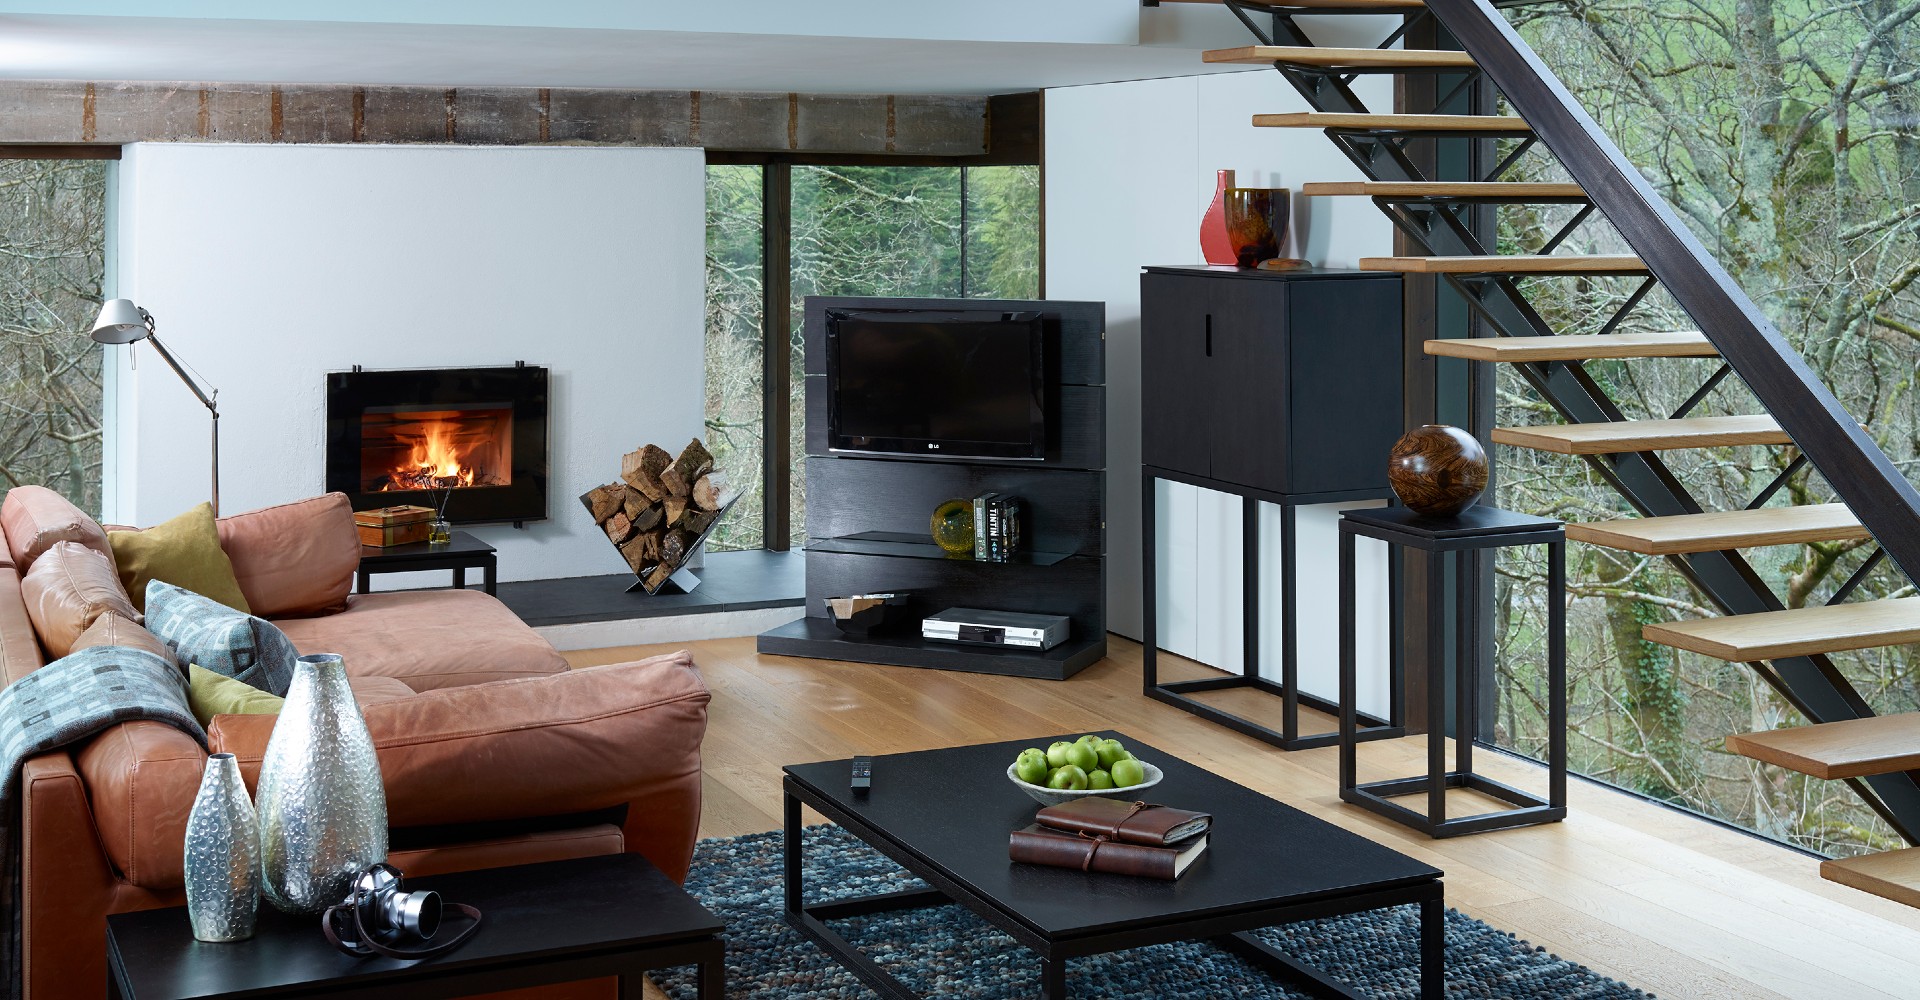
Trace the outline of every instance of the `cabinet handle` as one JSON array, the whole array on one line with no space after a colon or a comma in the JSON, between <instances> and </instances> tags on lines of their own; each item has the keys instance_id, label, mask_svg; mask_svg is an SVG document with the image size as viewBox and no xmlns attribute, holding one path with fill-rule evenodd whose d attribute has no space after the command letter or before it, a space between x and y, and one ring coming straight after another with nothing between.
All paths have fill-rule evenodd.
<instances>
[{"instance_id":1,"label":"cabinet handle","mask_svg":"<svg viewBox=\"0 0 1920 1000\"><path fill-rule=\"evenodd\" d=\"M1204 323L1205 335L1204 344L1205 356L1212 357L1213 353L1213 326L1211 314L1206 314Z\"/></svg>"}]
</instances>

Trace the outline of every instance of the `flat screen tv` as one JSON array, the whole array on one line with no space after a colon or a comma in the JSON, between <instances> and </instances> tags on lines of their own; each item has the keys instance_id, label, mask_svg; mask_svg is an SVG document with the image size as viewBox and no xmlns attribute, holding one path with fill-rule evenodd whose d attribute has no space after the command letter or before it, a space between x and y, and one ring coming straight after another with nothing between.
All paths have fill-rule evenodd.
<instances>
[{"instance_id":1,"label":"flat screen tv","mask_svg":"<svg viewBox=\"0 0 1920 1000\"><path fill-rule=\"evenodd\" d=\"M949 457L1042 460L1046 445L1044 329L1040 312L925 310L827 310L826 345L829 448L841 452Z\"/></svg>"}]
</instances>

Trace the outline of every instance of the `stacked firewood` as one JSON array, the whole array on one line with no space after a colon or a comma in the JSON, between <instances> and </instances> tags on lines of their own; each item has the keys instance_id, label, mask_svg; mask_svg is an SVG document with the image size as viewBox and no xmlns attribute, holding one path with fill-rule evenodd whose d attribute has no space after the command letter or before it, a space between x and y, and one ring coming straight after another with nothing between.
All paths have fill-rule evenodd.
<instances>
[{"instance_id":1,"label":"stacked firewood","mask_svg":"<svg viewBox=\"0 0 1920 1000\"><path fill-rule=\"evenodd\" d=\"M681 566L727 503L725 474L714 468L714 458L696 437L675 457L652 443L623 456L621 480L594 488L579 498L651 593Z\"/></svg>"}]
</instances>

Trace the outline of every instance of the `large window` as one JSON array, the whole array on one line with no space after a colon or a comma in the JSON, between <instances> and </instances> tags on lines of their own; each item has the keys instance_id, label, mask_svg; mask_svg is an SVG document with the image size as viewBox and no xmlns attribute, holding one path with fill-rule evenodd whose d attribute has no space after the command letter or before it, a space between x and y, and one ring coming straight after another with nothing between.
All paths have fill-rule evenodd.
<instances>
[{"instance_id":1,"label":"large window","mask_svg":"<svg viewBox=\"0 0 1920 1000\"><path fill-rule=\"evenodd\" d=\"M716 458L745 492L735 512L709 543L720 550L803 543L805 511L802 301L810 295L1032 298L1039 295L1039 170L1033 166L715 164L708 167L707 429ZM767 253L766 240L784 237L784 253ZM785 291L785 304L768 305Z\"/></svg>"},{"instance_id":2,"label":"large window","mask_svg":"<svg viewBox=\"0 0 1920 1000\"><path fill-rule=\"evenodd\" d=\"M98 160L0 159L0 490L26 484L48 485L97 516L101 507L102 354L87 334L99 308L104 274L104 228L107 163Z\"/></svg>"},{"instance_id":3,"label":"large window","mask_svg":"<svg viewBox=\"0 0 1920 1000\"><path fill-rule=\"evenodd\" d=\"M1730 0L1665 0L1602 7L1574 0L1514 14L1522 32L1635 163L1652 176L1692 229L1903 470L1920 462L1920 262L1920 87L1911 57L1920 47L1915 8L1883 3L1736 4ZM1669 562L1577 545L1569 555L1570 752L1577 770L1824 853L1847 854L1905 846L1843 783L1814 780L1725 753L1725 735L1805 721L1750 669L1642 641L1642 623L1713 616ZM1545 567L1517 552L1500 558L1496 588L1500 742L1536 755L1546 744L1541 663L1545 609L1532 598ZM1587 465L1565 457L1502 447L1497 455L1500 506L1588 521L1632 514ZM1741 508L1794 459L1791 448L1728 448L1664 453L1663 458L1709 511ZM1873 550L1870 543L1822 542L1746 550L1750 564L1791 607L1825 602ZM1666 417L1713 372L1713 360L1593 362L1586 367L1631 418ZM1840 654L1832 659L1877 713L1920 709L1914 646ZM1535 282L1529 295L1563 332L1590 332L1632 289L1608 280ZM1505 425L1559 420L1509 366L1502 366L1498 421ZM1503 212L1503 242L1535 247L1566 218L1564 211ZM1671 301L1655 296L1637 308L1624 330L1692 329L1694 324ZM1695 415L1762 412L1736 377L1712 392ZM1817 474L1794 474L1773 505L1820 503L1834 495ZM1884 565L1869 576L1852 600L1910 595L1910 582ZM1602 223L1568 245L1575 252L1630 253ZM1541 160L1510 179L1563 180Z\"/></svg>"}]
</instances>

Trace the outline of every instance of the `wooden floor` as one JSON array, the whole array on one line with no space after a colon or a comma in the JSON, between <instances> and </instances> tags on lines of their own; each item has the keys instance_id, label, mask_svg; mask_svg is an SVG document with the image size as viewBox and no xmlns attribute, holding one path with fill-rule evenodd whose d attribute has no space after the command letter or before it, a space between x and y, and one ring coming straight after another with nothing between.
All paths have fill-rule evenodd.
<instances>
[{"instance_id":1,"label":"wooden floor","mask_svg":"<svg viewBox=\"0 0 1920 1000\"><path fill-rule=\"evenodd\" d=\"M1560 824L1436 841L1337 801L1334 749L1283 753L1141 696L1138 645L1116 639L1112 656L1065 683L757 655L750 638L689 643L714 694L705 752L704 836L726 836L779 828L780 764L1055 735L1112 727L1445 870L1448 904L1543 947L1666 998L1920 998L1920 912L1819 879L1816 859L1584 782L1572 782L1570 819ZM1423 764L1423 738L1363 745L1361 780L1418 774ZM1545 786L1539 768L1483 753L1485 772L1530 789ZM676 647L630 647L566 653L576 667L616 662ZM1240 714L1268 718L1269 699L1226 691L1221 700L1256 699ZM1212 672L1175 660L1162 670L1168 680Z\"/></svg>"}]
</instances>

